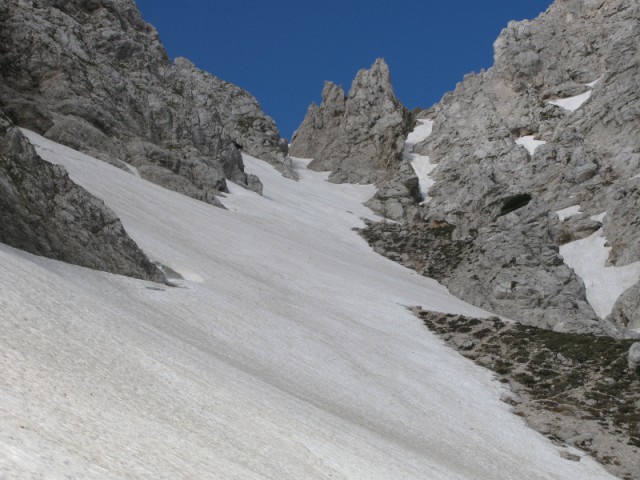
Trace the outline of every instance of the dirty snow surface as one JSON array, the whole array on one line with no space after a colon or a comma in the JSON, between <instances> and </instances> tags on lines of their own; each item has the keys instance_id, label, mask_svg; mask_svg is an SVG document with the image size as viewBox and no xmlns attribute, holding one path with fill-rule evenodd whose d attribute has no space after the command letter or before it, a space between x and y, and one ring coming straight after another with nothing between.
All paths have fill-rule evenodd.
<instances>
[{"instance_id":1,"label":"dirty snow surface","mask_svg":"<svg viewBox=\"0 0 640 480\"><path fill-rule=\"evenodd\" d=\"M484 313L450 296L442 286L375 254L350 228L363 225L359 217L372 215L360 204L372 195L371 187L330 184L324 174L303 170L304 162L297 161L302 181L287 181L265 163L244 157L249 171L259 175L265 186L264 198L232 185L233 194L223 200L228 210L218 209L163 189L130 174L27 132L44 158L66 166L72 178L100 197L121 217L128 231L149 255L186 277L179 289L85 269L37 257L0 245L2 272L0 294L0 474L0 478L235 479L571 479L613 478L587 457L578 462L561 459L557 447L528 427L499 400L501 388L489 373L445 347L404 308L405 304L478 316Z\"/></svg>"},{"instance_id":2,"label":"dirty snow surface","mask_svg":"<svg viewBox=\"0 0 640 480\"><path fill-rule=\"evenodd\" d=\"M412 132L407 137L403 153L403 158L410 163L414 170L419 181L419 186L421 195L425 203L428 203L430 199L428 191L435 182L430 176L437 165L431 162L430 157L413 153L413 149L416 145L429 137L432 132L434 121L426 119L418 119L416 126Z\"/></svg>"}]
</instances>

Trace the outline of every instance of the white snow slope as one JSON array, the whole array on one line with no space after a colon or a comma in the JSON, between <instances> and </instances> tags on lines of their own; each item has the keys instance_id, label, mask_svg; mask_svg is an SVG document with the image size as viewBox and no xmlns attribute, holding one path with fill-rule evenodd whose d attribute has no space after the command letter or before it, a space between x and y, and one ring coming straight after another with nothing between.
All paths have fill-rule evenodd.
<instances>
[{"instance_id":1,"label":"white snow slope","mask_svg":"<svg viewBox=\"0 0 640 480\"><path fill-rule=\"evenodd\" d=\"M2 268L0 296L0 478L273 479L582 479L613 478L588 457L574 463L561 458L556 447L524 424L499 398L502 389L489 373L442 345L403 306L419 304L431 309L479 315L483 312L450 296L443 287L373 253L351 228L362 224L358 217L371 214L360 204L373 193L370 187L329 184L324 174L301 170L301 182L287 181L265 163L244 157L249 169L265 182L264 198L235 186L224 211L185 197L27 132L43 157L66 166L72 178L100 197L119 215L131 235L151 257L185 275L184 288L171 288L40 258L0 244Z\"/></svg>"}]
</instances>

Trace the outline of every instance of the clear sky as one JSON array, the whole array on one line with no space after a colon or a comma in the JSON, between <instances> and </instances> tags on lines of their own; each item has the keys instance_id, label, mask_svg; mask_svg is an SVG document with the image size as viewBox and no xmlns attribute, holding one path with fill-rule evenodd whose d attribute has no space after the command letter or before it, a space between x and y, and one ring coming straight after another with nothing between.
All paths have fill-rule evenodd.
<instances>
[{"instance_id":1,"label":"clear sky","mask_svg":"<svg viewBox=\"0 0 640 480\"><path fill-rule=\"evenodd\" d=\"M466 73L490 67L493 60L492 43L509 20L532 19L548 7L552 0L282 0L275 2L260 0L136 0L145 19L156 27L170 57L185 56L199 67L247 90L258 99L266 113L275 119L282 135L288 138L301 122L311 101L319 103L324 80L331 80L348 90L357 70L370 66L377 57L384 57L390 66L396 96L409 108L431 106L456 85Z\"/></svg>"}]
</instances>

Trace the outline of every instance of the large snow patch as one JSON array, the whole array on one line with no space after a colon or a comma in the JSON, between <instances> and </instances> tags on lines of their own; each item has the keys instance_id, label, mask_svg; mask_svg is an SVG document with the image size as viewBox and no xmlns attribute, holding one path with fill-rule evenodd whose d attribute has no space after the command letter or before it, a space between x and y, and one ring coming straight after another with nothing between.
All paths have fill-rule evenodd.
<instances>
[{"instance_id":1,"label":"large snow patch","mask_svg":"<svg viewBox=\"0 0 640 480\"><path fill-rule=\"evenodd\" d=\"M85 269L34 256L0 245L3 272L0 296L0 476L8 478L54 478L387 479L599 479L612 478L587 457L578 463L561 459L552 443L528 428L498 399L501 389L488 372L462 358L435 338L403 306L417 304L436 310L482 315L481 311L450 296L443 287L373 253L350 228L363 225L359 217L372 215L360 204L372 195L371 187L330 184L324 174L302 170L299 183L284 179L267 164L245 156L248 170L262 177L265 197L233 186L224 211L168 191L123 171L27 132L42 156L69 169L70 177L100 197L121 217L130 234L150 256L185 276L184 288L160 288L154 284Z\"/></svg>"},{"instance_id":2,"label":"large snow patch","mask_svg":"<svg viewBox=\"0 0 640 480\"><path fill-rule=\"evenodd\" d=\"M579 108L591 97L592 92L593 91L589 90L581 94L571 97L549 101L548 103L565 109L571 112L575 111Z\"/></svg>"}]
</instances>

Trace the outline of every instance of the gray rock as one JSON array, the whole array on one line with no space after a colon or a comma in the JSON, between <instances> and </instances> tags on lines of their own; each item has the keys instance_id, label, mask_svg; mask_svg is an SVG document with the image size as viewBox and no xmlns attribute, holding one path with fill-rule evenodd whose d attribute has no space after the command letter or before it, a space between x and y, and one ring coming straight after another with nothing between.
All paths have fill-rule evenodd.
<instances>
[{"instance_id":1,"label":"gray rock","mask_svg":"<svg viewBox=\"0 0 640 480\"><path fill-rule=\"evenodd\" d=\"M177 58L174 63L175 68L171 70L172 80L188 102L204 110L215 109L226 132L241 151L257 158L267 161L275 167L287 178L296 179L288 154L288 142L280 136L273 120L264 113L256 99L246 91L197 68L187 59Z\"/></svg>"},{"instance_id":2,"label":"gray rock","mask_svg":"<svg viewBox=\"0 0 640 480\"><path fill-rule=\"evenodd\" d=\"M438 164L432 175L435 185L429 190L430 202L418 208L421 226L443 221L455 227L452 240L473 239L474 251L443 281L458 297L511 318L561 330L615 330L614 326L603 326L588 304L581 280L565 265L557 253L559 244L585 237L600 226L588 218L607 211L602 230L612 247L609 263L621 266L640 259L640 178L634 178L640 171L640 55L638 51L640 5L634 0L583 1L569 0L556 2L536 20L510 23L495 43L495 64L490 70L468 75L428 113L434 121L433 135L413 149ZM614 317L620 325L634 322L638 291L632 289L621 298ZM580 94L591 89L591 98L573 113L547 101ZM397 193L404 176L398 171L392 179L380 183L378 196ZM583 216L560 223L553 212L580 203ZM532 154L514 141L528 134L547 142ZM396 219L400 208L396 203L393 210ZM585 85L599 79L593 87Z\"/></svg>"},{"instance_id":3,"label":"gray rock","mask_svg":"<svg viewBox=\"0 0 640 480\"><path fill-rule=\"evenodd\" d=\"M640 364L640 342L635 342L630 348L628 356L628 362L631 369L637 368Z\"/></svg>"},{"instance_id":4,"label":"gray rock","mask_svg":"<svg viewBox=\"0 0 640 480\"><path fill-rule=\"evenodd\" d=\"M507 214L501 214L500 204L493 207L496 220L462 237L451 223L434 221L427 224L418 221L401 224L386 223L370 224L361 233L376 251L444 284L451 293L490 311L495 311L522 322L562 331L590 332L617 335L616 330L598 319L584 297L584 284L563 262L552 236L558 222L557 216L549 212L547 205L539 201L533 201ZM408 254L408 258L404 259L402 253Z\"/></svg>"},{"instance_id":5,"label":"gray rock","mask_svg":"<svg viewBox=\"0 0 640 480\"><path fill-rule=\"evenodd\" d=\"M183 58L171 63L153 27L144 22L133 0L30 2L8 0L0 4L0 104L16 125L31 129L54 140L120 166L125 162L136 167L142 176L161 185L198 199L217 204L216 194L227 191L226 179L248 187L240 151L267 160L288 176L292 176L286 141L280 137L272 120L263 113L255 98L239 88L200 70Z\"/></svg>"},{"instance_id":6,"label":"gray rock","mask_svg":"<svg viewBox=\"0 0 640 480\"><path fill-rule=\"evenodd\" d=\"M598 320L584 295L584 285L571 269L564 264L550 232L558 218L549 212L549 206L540 201L533 201L512 212L501 215L494 221L478 229L474 250L444 282L454 295L470 300L477 305L523 322L547 328L564 328L568 325L581 323L595 325Z\"/></svg>"},{"instance_id":7,"label":"gray rock","mask_svg":"<svg viewBox=\"0 0 640 480\"><path fill-rule=\"evenodd\" d=\"M412 124L412 117L396 98L392 87L389 69L384 60L378 59L369 70L359 71L346 98L342 88L330 82L326 82L322 93L323 99L321 106L311 105L303 122L294 135L291 144L291 155L314 159L309 165L310 170L331 170L329 180L336 183L378 183L402 164L401 153L404 146L404 140Z\"/></svg>"},{"instance_id":8,"label":"gray rock","mask_svg":"<svg viewBox=\"0 0 640 480\"><path fill-rule=\"evenodd\" d=\"M571 217L560 223L558 228L553 231L554 239L561 245L588 237L602 227L602 223L592 220L587 215L581 214Z\"/></svg>"},{"instance_id":9,"label":"gray rock","mask_svg":"<svg viewBox=\"0 0 640 480\"><path fill-rule=\"evenodd\" d=\"M419 187L419 182L413 169L408 162L404 161L399 164L396 172L390 180L382 183L373 198L367 201L365 205L386 218L398 221L415 218L418 214L419 210L417 204L422 200Z\"/></svg>"},{"instance_id":10,"label":"gray rock","mask_svg":"<svg viewBox=\"0 0 640 480\"><path fill-rule=\"evenodd\" d=\"M640 176L626 180L622 180L613 185L607 190L606 207L607 214L603 221L603 227L608 243L612 248L609 258L610 264L620 266L627 265L634 262L640 261Z\"/></svg>"},{"instance_id":11,"label":"gray rock","mask_svg":"<svg viewBox=\"0 0 640 480\"><path fill-rule=\"evenodd\" d=\"M263 189L263 185L260 180L256 175L250 174L247 177L247 188L259 194L260 195L262 195Z\"/></svg>"},{"instance_id":12,"label":"gray rock","mask_svg":"<svg viewBox=\"0 0 640 480\"><path fill-rule=\"evenodd\" d=\"M621 325L631 329L640 329L640 281L626 290L618 299L614 305L612 312L609 316L608 319L615 324Z\"/></svg>"},{"instance_id":13,"label":"gray rock","mask_svg":"<svg viewBox=\"0 0 640 480\"><path fill-rule=\"evenodd\" d=\"M0 223L0 242L35 254L85 267L157 282L165 282L164 276L126 233L119 219L102 202L71 181L64 168L47 163L38 156L26 137L0 112Z\"/></svg>"}]
</instances>

